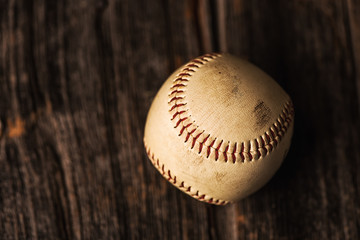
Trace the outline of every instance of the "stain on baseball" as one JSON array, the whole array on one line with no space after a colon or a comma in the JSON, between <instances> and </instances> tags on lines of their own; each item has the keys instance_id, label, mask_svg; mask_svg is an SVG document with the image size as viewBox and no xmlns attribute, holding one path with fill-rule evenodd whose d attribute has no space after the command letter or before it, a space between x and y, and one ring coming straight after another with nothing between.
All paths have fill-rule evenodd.
<instances>
[{"instance_id":1,"label":"stain on baseball","mask_svg":"<svg viewBox=\"0 0 360 240\"><path fill-rule=\"evenodd\" d=\"M293 106L290 98L282 88L270 77L261 70L247 61L235 57L229 54L207 54L193 60L181 67L172 74L163 85L157 94L149 111L145 127L144 142L148 156L152 163L165 178L182 191L199 200L213 204L222 205L239 200L253 193L266 184L275 173L281 164L290 145L293 130L294 114Z\"/></svg>"}]
</instances>

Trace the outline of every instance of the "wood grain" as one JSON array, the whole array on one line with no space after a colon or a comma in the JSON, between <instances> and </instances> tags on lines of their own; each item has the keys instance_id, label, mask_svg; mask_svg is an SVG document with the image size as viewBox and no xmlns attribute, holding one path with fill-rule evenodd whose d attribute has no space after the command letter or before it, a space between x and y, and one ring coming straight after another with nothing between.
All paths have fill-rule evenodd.
<instances>
[{"instance_id":1,"label":"wood grain","mask_svg":"<svg viewBox=\"0 0 360 240\"><path fill-rule=\"evenodd\" d=\"M199 0L195 1L97 0L82 1L2 0L0 6L0 239L360 239L360 233L360 64L360 4L357 0L291 1ZM296 112L295 133L289 155L276 175L263 189L241 202L223 207L211 206L194 200L177 190L164 180L147 159L142 142L144 123L152 99L163 82L172 71L192 58L209 51L226 51L249 59L276 79L293 98Z\"/></svg>"}]
</instances>

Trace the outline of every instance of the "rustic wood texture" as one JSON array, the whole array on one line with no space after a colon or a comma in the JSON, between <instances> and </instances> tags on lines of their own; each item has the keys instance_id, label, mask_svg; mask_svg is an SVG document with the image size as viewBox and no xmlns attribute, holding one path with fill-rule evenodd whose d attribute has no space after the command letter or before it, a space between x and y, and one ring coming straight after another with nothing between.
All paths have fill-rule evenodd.
<instances>
[{"instance_id":1,"label":"rustic wood texture","mask_svg":"<svg viewBox=\"0 0 360 240\"><path fill-rule=\"evenodd\" d=\"M360 239L360 2L356 0L278 0L274 1L218 0L179 1L175 0L152 1L142 0L121 1L81 0L48 1L40 0L0 0L0 239ZM147 159L142 142L145 119L152 99L163 82L172 71L192 58L210 51L225 51L247 58L275 78L293 98L296 114L293 144L283 165L273 179L260 191L238 203L221 207L213 206L193 200L166 182Z\"/></svg>"}]
</instances>

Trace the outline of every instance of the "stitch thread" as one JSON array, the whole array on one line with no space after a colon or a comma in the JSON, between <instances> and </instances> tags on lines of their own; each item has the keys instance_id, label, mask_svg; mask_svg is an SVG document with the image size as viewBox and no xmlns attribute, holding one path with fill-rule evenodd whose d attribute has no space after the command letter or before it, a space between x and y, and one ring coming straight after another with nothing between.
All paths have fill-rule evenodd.
<instances>
[{"instance_id":1,"label":"stitch thread","mask_svg":"<svg viewBox=\"0 0 360 240\"><path fill-rule=\"evenodd\" d=\"M285 103L282 111L275 122L271 125L265 133L254 139L242 142L226 143L222 140L215 138L211 138L211 136L203 130L199 131L199 128L191 118L186 107L187 103L185 99L185 95L187 83L192 75L200 68L207 63L222 55L213 53L204 55L193 60L185 66L175 78L170 88L169 99L169 112L172 112L172 116L171 121L174 122L174 127L179 129L179 136L186 134L184 142L188 142L190 138L191 149L194 149L198 142L198 155L205 151L206 158L212 157L216 162L222 154L225 163L230 162L234 164L249 161L257 160L271 153L279 143L293 120L294 112L293 106L291 100ZM144 138L144 142L147 154L152 163L163 176L171 183L184 192L197 199L204 202L220 205L225 205L230 201L215 199L194 189L176 176L159 161L147 146ZM224 152L220 149L224 143ZM216 146L217 141L221 141Z\"/></svg>"},{"instance_id":2,"label":"stitch thread","mask_svg":"<svg viewBox=\"0 0 360 240\"><path fill-rule=\"evenodd\" d=\"M146 145L145 140L144 142L145 148L149 159L150 159L152 163L163 176L166 179L171 183L182 191L199 200L205 202L220 205L224 205L228 203L229 203L229 201L211 198L209 196L208 198L206 194L200 194L198 190L192 190L192 186L188 186L184 181L180 181L179 178L171 173L170 169L166 169L164 164L160 163L159 159L154 157L154 153L152 153L150 148Z\"/></svg>"},{"instance_id":3,"label":"stitch thread","mask_svg":"<svg viewBox=\"0 0 360 240\"><path fill-rule=\"evenodd\" d=\"M225 162L231 162L233 163L257 160L271 153L281 140L284 135L287 131L294 116L294 109L291 100L285 103L282 111L275 122L262 135L257 138L240 143L236 142L232 143L229 142L223 152L220 148L224 140L219 139L220 143L215 147L214 145L216 142L217 138L213 139L209 145L205 144L210 137L204 130L194 134L195 131L199 129L194 123L187 114L188 110L184 108L187 104L184 95L178 95L186 93L186 85L182 82L188 82L193 74L205 64L221 56L222 55L214 53L210 54L207 54L190 61L176 76L170 89L171 91L169 95L170 100L168 102L170 106L169 111L173 112L171 120L175 123L174 128L176 128L182 125L179 131L179 136L182 136L186 132L185 142L188 142L191 137L194 139L191 142L191 149L193 149L197 143L199 144L198 153L200 155L206 145L206 158L209 158L212 152L214 151L213 160L217 161L222 154ZM207 135L203 141L199 140L203 134ZM238 149L237 145L240 145L239 152L236 150ZM229 156L231 156L232 161L229 161ZM190 126L194 126L194 128L189 129ZM229 151L233 146L233 150L229 152Z\"/></svg>"}]
</instances>

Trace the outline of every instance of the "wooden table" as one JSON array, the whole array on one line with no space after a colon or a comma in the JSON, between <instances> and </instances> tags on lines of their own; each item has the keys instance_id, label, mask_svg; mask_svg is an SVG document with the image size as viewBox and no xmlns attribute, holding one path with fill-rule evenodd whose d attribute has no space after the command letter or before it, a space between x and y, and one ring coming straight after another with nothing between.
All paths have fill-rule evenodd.
<instances>
[{"instance_id":1,"label":"wooden table","mask_svg":"<svg viewBox=\"0 0 360 240\"><path fill-rule=\"evenodd\" d=\"M360 239L360 2L355 0L327 0L321 1L299 0L255 1L237 0L160 1L138 0L109 1L93 0L44 1L38 0L1 0L0 6L0 239ZM193 57L211 51L228 52L246 58L274 77L292 97L296 110L295 129L292 147L283 165L271 181L257 193L235 204L220 207L202 203L192 199L166 182L147 159L142 140L145 118L154 95L170 73Z\"/></svg>"}]
</instances>

